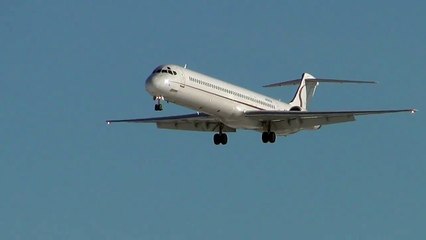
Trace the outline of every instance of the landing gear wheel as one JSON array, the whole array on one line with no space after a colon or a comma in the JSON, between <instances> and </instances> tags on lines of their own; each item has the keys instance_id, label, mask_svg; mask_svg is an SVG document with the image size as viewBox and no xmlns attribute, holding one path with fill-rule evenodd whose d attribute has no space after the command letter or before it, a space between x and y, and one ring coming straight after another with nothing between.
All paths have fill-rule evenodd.
<instances>
[{"instance_id":1,"label":"landing gear wheel","mask_svg":"<svg viewBox=\"0 0 426 240\"><path fill-rule=\"evenodd\" d=\"M155 111L162 111L163 109L162 104L155 104L155 109L154 107Z\"/></svg>"},{"instance_id":2,"label":"landing gear wheel","mask_svg":"<svg viewBox=\"0 0 426 240\"><path fill-rule=\"evenodd\" d=\"M222 145L226 145L228 140L227 135L225 134L220 134L221 138L221 143Z\"/></svg>"},{"instance_id":3,"label":"landing gear wheel","mask_svg":"<svg viewBox=\"0 0 426 240\"><path fill-rule=\"evenodd\" d=\"M262 142L264 143L268 143L269 139L269 133L267 132L263 132L262 135Z\"/></svg>"},{"instance_id":4,"label":"landing gear wheel","mask_svg":"<svg viewBox=\"0 0 426 240\"><path fill-rule=\"evenodd\" d=\"M228 141L227 135L222 133L217 133L219 134L214 134L213 140L215 145L220 145L218 144L226 145Z\"/></svg>"},{"instance_id":5,"label":"landing gear wheel","mask_svg":"<svg viewBox=\"0 0 426 240\"><path fill-rule=\"evenodd\" d=\"M214 139L213 137L214 143L215 145L219 145L221 143L221 139L220 134L214 134Z\"/></svg>"},{"instance_id":6,"label":"landing gear wheel","mask_svg":"<svg viewBox=\"0 0 426 240\"><path fill-rule=\"evenodd\" d=\"M267 142L274 143L276 140L276 134L273 132L263 132L262 135L262 142L265 143L269 143Z\"/></svg>"},{"instance_id":7,"label":"landing gear wheel","mask_svg":"<svg viewBox=\"0 0 426 240\"><path fill-rule=\"evenodd\" d=\"M274 132L270 132L269 135L269 141L270 143L274 143L276 140L276 134Z\"/></svg>"}]
</instances>

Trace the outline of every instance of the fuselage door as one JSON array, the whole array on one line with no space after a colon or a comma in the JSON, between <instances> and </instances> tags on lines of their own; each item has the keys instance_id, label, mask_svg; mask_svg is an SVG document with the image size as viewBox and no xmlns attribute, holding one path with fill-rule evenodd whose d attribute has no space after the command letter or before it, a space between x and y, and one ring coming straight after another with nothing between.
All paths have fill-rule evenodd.
<instances>
[{"instance_id":1,"label":"fuselage door","mask_svg":"<svg viewBox=\"0 0 426 240\"><path fill-rule=\"evenodd\" d=\"M184 73L184 70L181 70L181 68L178 72L178 76L180 84L180 85L181 88L185 88L185 83L186 77Z\"/></svg>"}]
</instances>

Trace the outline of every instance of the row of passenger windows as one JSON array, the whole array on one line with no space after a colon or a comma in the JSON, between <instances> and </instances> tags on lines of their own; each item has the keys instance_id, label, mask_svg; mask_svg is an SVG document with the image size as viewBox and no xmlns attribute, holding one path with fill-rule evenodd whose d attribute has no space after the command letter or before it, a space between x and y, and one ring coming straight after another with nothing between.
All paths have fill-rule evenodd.
<instances>
[{"instance_id":1,"label":"row of passenger windows","mask_svg":"<svg viewBox=\"0 0 426 240\"><path fill-rule=\"evenodd\" d=\"M177 75L177 72L173 70L172 71L170 67L163 68L159 67L160 68L156 68L153 72L154 73L167 73L173 75Z\"/></svg>"},{"instance_id":2,"label":"row of passenger windows","mask_svg":"<svg viewBox=\"0 0 426 240\"><path fill-rule=\"evenodd\" d=\"M236 96L253 102L275 109L275 105L260 100L243 94L224 88L207 82L191 77L189 77L190 81L218 90ZM269 100L269 101L273 102L270 100Z\"/></svg>"}]
</instances>

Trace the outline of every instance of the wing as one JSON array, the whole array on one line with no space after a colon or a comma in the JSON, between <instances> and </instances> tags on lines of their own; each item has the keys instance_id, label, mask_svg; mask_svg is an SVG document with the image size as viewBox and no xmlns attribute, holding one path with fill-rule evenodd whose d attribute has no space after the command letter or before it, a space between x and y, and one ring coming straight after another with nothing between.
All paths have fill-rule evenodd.
<instances>
[{"instance_id":1,"label":"wing","mask_svg":"<svg viewBox=\"0 0 426 240\"><path fill-rule=\"evenodd\" d=\"M221 121L216 118L206 114L200 113L195 113L197 114L192 114L171 116L151 118L126 119L120 120L109 120L105 121L109 124L114 123L124 122L131 123L156 123L158 128L167 129L181 130L196 131L210 131L214 132L219 130L220 125L224 126L222 130L224 132L235 132L236 129L224 125Z\"/></svg>"},{"instance_id":2,"label":"wing","mask_svg":"<svg viewBox=\"0 0 426 240\"><path fill-rule=\"evenodd\" d=\"M354 121L356 116L364 115L381 114L390 113L405 112L409 112L413 113L418 110L412 109L398 109L396 110L387 110L365 111L335 111L313 112L283 111L249 111L245 112L245 116L249 118L255 119L259 121L274 122L279 122L283 121L292 122L297 122L301 128L308 128L320 125L339 123L343 122Z\"/></svg>"}]
</instances>

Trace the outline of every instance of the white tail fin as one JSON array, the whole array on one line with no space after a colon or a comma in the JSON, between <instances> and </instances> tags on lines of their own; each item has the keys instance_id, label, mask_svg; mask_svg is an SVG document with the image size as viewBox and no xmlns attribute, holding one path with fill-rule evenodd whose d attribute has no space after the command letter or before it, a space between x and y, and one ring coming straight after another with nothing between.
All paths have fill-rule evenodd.
<instances>
[{"instance_id":1,"label":"white tail fin","mask_svg":"<svg viewBox=\"0 0 426 240\"><path fill-rule=\"evenodd\" d=\"M289 104L293 107L299 107L301 111L306 111L308 108L309 103L313 96L314 96L316 88L320 82L316 81L305 81L308 79L314 79L316 78L308 73L304 73L300 81L300 84L293 99Z\"/></svg>"}]
</instances>

